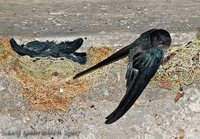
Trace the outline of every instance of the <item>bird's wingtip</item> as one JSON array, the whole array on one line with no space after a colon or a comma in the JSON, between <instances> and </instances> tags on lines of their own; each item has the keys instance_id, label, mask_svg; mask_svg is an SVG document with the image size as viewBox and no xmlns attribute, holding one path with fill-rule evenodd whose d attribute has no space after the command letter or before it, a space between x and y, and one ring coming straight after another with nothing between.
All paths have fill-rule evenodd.
<instances>
[{"instance_id":1,"label":"bird's wingtip","mask_svg":"<svg viewBox=\"0 0 200 139\"><path fill-rule=\"evenodd\" d=\"M73 78L73 80L78 78L77 73Z\"/></svg>"},{"instance_id":2,"label":"bird's wingtip","mask_svg":"<svg viewBox=\"0 0 200 139\"><path fill-rule=\"evenodd\" d=\"M106 120L105 123L105 124L109 125L107 124L112 124L107 121L109 120Z\"/></svg>"},{"instance_id":3,"label":"bird's wingtip","mask_svg":"<svg viewBox=\"0 0 200 139\"><path fill-rule=\"evenodd\" d=\"M119 119L111 118L106 117L105 125L106 124L108 124L106 125L111 124L118 120Z\"/></svg>"},{"instance_id":4,"label":"bird's wingtip","mask_svg":"<svg viewBox=\"0 0 200 139\"><path fill-rule=\"evenodd\" d=\"M12 44L14 44L15 43L16 45L16 42L13 37L12 39L11 37L10 42Z\"/></svg>"},{"instance_id":5,"label":"bird's wingtip","mask_svg":"<svg viewBox=\"0 0 200 139\"><path fill-rule=\"evenodd\" d=\"M120 117L119 117L115 115L114 116L112 112L110 115L109 115L104 119L106 119L105 124L111 124L118 120Z\"/></svg>"}]
</instances>

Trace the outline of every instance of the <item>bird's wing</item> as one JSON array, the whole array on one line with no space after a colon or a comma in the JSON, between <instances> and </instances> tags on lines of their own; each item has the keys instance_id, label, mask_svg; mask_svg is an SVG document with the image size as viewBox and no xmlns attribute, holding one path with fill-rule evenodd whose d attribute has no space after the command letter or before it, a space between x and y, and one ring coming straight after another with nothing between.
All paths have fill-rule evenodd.
<instances>
[{"instance_id":1,"label":"bird's wing","mask_svg":"<svg viewBox=\"0 0 200 139\"><path fill-rule=\"evenodd\" d=\"M73 78L74 79L78 78L95 70L102 67L112 63L127 56L129 54L129 50L133 48L134 47L138 46L138 44L141 44L143 42L148 41L150 34L154 31L158 29L152 29L150 30L149 30L140 35L141 36L134 41L134 42L127 46L119 50L115 53L110 56L104 60L93 66L88 69L85 70L75 75Z\"/></svg>"},{"instance_id":2,"label":"bird's wing","mask_svg":"<svg viewBox=\"0 0 200 139\"><path fill-rule=\"evenodd\" d=\"M129 45L121 49L104 60L93 66L88 69L85 70L75 75L73 78L74 79L78 78L95 70L99 68L107 65L114 62L127 56L131 47L132 47L132 44Z\"/></svg>"},{"instance_id":3,"label":"bird's wing","mask_svg":"<svg viewBox=\"0 0 200 139\"><path fill-rule=\"evenodd\" d=\"M29 50L22 46L18 45L16 41L12 38L11 37L10 42L11 46L15 52L19 53L18 54L23 56L28 54L32 54L32 51Z\"/></svg>"},{"instance_id":4,"label":"bird's wing","mask_svg":"<svg viewBox=\"0 0 200 139\"><path fill-rule=\"evenodd\" d=\"M69 54L73 53L81 47L83 43L83 39L81 38L79 38L70 42L69 41L63 42L57 45L63 48L60 50L64 51L61 53Z\"/></svg>"},{"instance_id":5,"label":"bird's wing","mask_svg":"<svg viewBox=\"0 0 200 139\"><path fill-rule=\"evenodd\" d=\"M152 78L156 72L159 67L161 63L163 58L163 51L157 48L150 48L148 51L140 53L140 52L134 55L132 61L130 61L127 72L126 76L127 80L127 88L126 93L125 95L116 109L107 117L105 118L107 119L105 123L108 124L110 124L116 121L124 115L130 108L135 102Z\"/></svg>"},{"instance_id":6,"label":"bird's wing","mask_svg":"<svg viewBox=\"0 0 200 139\"><path fill-rule=\"evenodd\" d=\"M32 41L33 42L29 42L23 47L31 51L33 51L39 53L42 51L45 51L43 50L47 49L47 47L46 42Z\"/></svg>"}]
</instances>

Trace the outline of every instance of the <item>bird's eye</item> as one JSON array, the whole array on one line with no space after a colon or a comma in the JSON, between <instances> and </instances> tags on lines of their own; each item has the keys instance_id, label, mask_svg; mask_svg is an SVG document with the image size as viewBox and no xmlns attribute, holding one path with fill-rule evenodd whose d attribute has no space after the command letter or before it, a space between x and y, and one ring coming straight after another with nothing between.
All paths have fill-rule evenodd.
<instances>
[{"instance_id":1,"label":"bird's eye","mask_svg":"<svg viewBox=\"0 0 200 139\"><path fill-rule=\"evenodd\" d=\"M161 40L157 42L160 44L164 44L164 41Z\"/></svg>"}]
</instances>

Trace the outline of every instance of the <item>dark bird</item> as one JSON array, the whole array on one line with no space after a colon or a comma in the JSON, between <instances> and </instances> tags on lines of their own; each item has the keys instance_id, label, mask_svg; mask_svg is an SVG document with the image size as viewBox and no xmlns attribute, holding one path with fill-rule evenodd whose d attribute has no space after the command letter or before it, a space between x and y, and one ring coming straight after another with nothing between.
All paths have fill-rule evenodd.
<instances>
[{"instance_id":1,"label":"dark bird","mask_svg":"<svg viewBox=\"0 0 200 139\"><path fill-rule=\"evenodd\" d=\"M107 65L111 63L127 56L128 54L128 64L126 76L127 82L126 87L127 87L125 96L122 99L120 103L116 109L107 117L105 122L106 124L110 124L116 121L124 115L130 108L135 102L152 78L162 63L164 58L164 56L167 50L171 44L171 39L170 35L166 30L160 29L153 29L148 31L141 34L139 38L129 45L121 49L106 59L90 68L82 72L81 72L74 76L74 79L79 77L92 71L100 67Z\"/></svg>"},{"instance_id":2,"label":"dark bird","mask_svg":"<svg viewBox=\"0 0 200 139\"><path fill-rule=\"evenodd\" d=\"M26 45L22 44L21 46L17 44L15 40L12 38L10 41L11 46L15 52L22 56L27 55L28 55L31 57L45 57L49 56L57 58L60 57L65 57L81 64L85 64L87 59L86 54L87 53L81 53L75 52L76 50L80 48L83 43L83 39L81 38L79 38L75 40L70 42L70 41L61 42L60 44L56 44L55 42L51 41L42 42L36 41L28 42Z\"/></svg>"}]
</instances>

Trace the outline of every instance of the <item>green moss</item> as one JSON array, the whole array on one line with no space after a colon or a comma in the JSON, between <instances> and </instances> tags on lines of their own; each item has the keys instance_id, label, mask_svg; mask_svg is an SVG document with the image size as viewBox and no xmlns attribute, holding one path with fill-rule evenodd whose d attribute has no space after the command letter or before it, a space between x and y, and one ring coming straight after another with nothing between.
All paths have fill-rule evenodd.
<instances>
[{"instance_id":1,"label":"green moss","mask_svg":"<svg viewBox=\"0 0 200 139\"><path fill-rule=\"evenodd\" d=\"M190 42L189 44L171 48L169 53L170 57L170 60L160 68L158 73L157 74L154 79L155 82L159 84L160 82L158 81L162 80L166 81L170 83L172 88L176 90L180 88L180 86L188 85L192 83L193 83L194 80L199 80L200 78L200 41L198 40L196 41Z\"/></svg>"},{"instance_id":2,"label":"green moss","mask_svg":"<svg viewBox=\"0 0 200 139\"><path fill-rule=\"evenodd\" d=\"M39 60L35 60L35 57L34 59L29 57L30 56L22 56L24 57L20 57L17 63L20 67L23 72L35 78L40 79L46 80L51 79L54 73L56 73L60 76L69 77L75 74L76 71L81 68L80 64L74 62L70 60L65 58L62 60L59 58L52 58L48 57L44 58L40 58Z\"/></svg>"}]
</instances>

